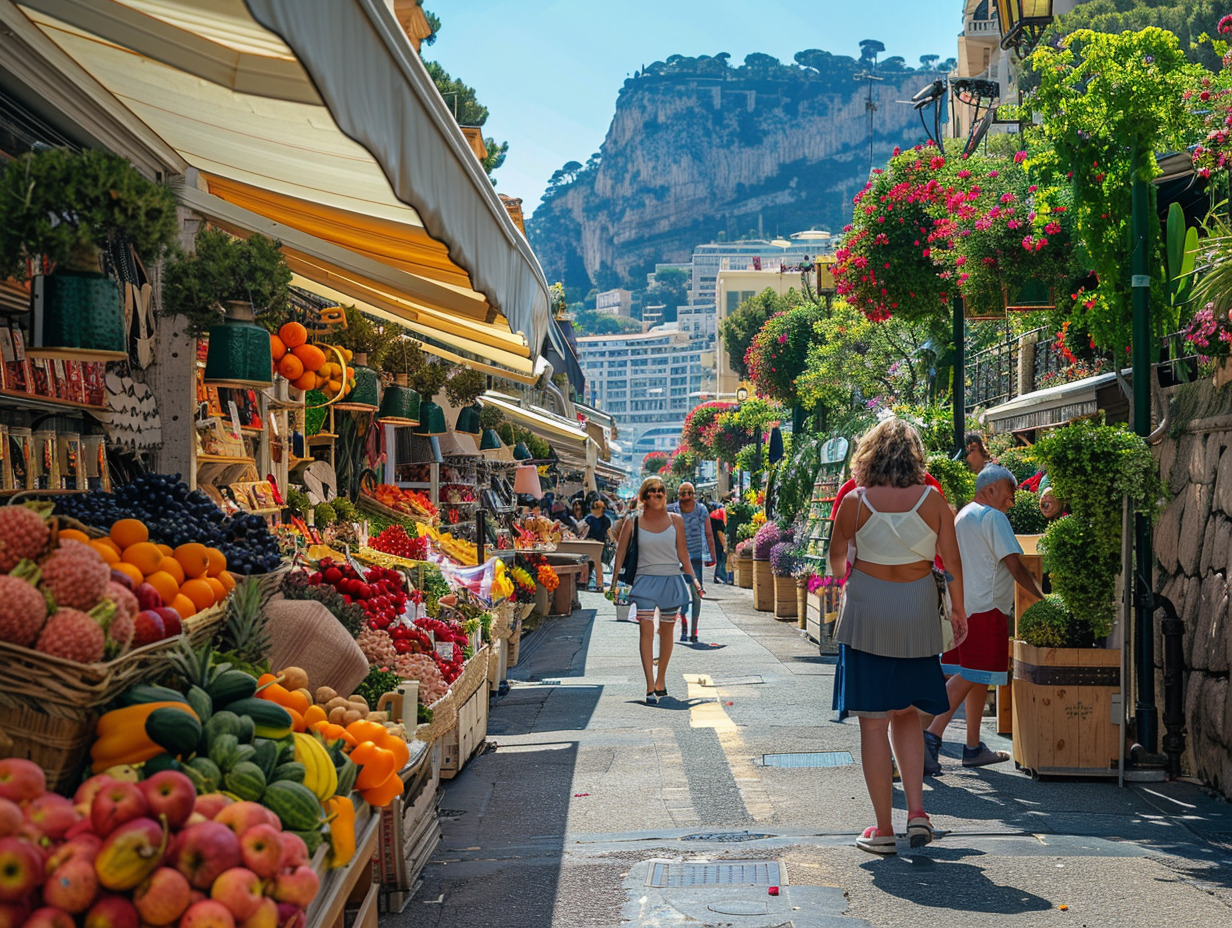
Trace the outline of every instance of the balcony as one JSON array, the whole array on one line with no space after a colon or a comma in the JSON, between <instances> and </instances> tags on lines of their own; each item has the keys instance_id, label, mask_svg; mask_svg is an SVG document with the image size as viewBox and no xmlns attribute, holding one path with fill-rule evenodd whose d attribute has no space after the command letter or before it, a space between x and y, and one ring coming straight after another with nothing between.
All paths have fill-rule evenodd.
<instances>
[{"instance_id":1,"label":"balcony","mask_svg":"<svg viewBox=\"0 0 1232 928\"><path fill-rule=\"evenodd\" d=\"M995 37L999 43L1000 39L998 18L988 19L967 19L964 28L964 35L969 38L978 37Z\"/></svg>"}]
</instances>

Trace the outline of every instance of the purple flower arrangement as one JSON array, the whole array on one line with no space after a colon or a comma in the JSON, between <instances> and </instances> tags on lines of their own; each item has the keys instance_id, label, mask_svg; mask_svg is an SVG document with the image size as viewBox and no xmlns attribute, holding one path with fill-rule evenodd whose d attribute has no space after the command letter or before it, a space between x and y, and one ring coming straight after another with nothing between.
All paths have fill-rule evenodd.
<instances>
[{"instance_id":1,"label":"purple flower arrangement","mask_svg":"<svg viewBox=\"0 0 1232 928\"><path fill-rule=\"evenodd\" d=\"M765 560L769 559L772 547L784 539L784 531L775 523L769 520L758 530L754 538L754 548L753 555L755 560Z\"/></svg>"},{"instance_id":2,"label":"purple flower arrangement","mask_svg":"<svg viewBox=\"0 0 1232 928\"><path fill-rule=\"evenodd\" d=\"M790 533L785 533L785 540L781 540L773 545L770 550L769 557L772 573L777 577L791 577L795 571L799 568L800 562L795 549L795 542L791 540Z\"/></svg>"}]
</instances>

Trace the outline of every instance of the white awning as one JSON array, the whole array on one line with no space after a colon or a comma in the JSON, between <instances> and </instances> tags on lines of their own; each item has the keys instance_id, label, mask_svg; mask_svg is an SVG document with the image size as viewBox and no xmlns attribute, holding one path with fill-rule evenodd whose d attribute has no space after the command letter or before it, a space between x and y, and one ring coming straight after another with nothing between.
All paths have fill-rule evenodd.
<instances>
[{"instance_id":1,"label":"white awning","mask_svg":"<svg viewBox=\"0 0 1232 928\"><path fill-rule=\"evenodd\" d=\"M31 0L21 8L64 50L203 175L210 194L419 278L417 297L446 312L498 325L524 338L533 358L542 342L550 319L546 283L534 255L507 213L391 12L376 0L282 0L251 4L253 13L239 0ZM289 45L252 18L256 15L288 37Z\"/></svg>"},{"instance_id":2,"label":"white awning","mask_svg":"<svg viewBox=\"0 0 1232 928\"><path fill-rule=\"evenodd\" d=\"M980 421L993 427L995 431L1004 432L1047 427L1062 424L1077 416L1093 413L1098 409L1098 391L1116 382L1116 374L1109 372L1022 395L1008 402L984 411L979 417Z\"/></svg>"}]
</instances>

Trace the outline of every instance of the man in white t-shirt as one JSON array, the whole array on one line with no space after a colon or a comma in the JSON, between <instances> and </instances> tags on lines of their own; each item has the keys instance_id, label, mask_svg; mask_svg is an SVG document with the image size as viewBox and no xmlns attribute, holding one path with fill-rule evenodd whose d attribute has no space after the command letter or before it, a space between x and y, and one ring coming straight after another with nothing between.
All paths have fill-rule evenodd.
<instances>
[{"instance_id":1,"label":"man in white t-shirt","mask_svg":"<svg viewBox=\"0 0 1232 928\"><path fill-rule=\"evenodd\" d=\"M1044 596L1037 582L1021 561L1022 550L1005 513L1012 507L1017 483L1011 472L1000 465L988 464L977 474L975 499L960 511L954 523L963 571L963 596L968 618L968 636L959 646L941 656L943 671L952 675L947 684L950 712L935 717L924 733L926 749L925 772L933 776L940 772L939 755L943 734L958 705L966 703L967 733L962 766L977 767L1009 760L1009 753L988 749L979 736L988 687L1008 683L1009 617L1013 608L1015 582L1038 597Z\"/></svg>"}]
</instances>

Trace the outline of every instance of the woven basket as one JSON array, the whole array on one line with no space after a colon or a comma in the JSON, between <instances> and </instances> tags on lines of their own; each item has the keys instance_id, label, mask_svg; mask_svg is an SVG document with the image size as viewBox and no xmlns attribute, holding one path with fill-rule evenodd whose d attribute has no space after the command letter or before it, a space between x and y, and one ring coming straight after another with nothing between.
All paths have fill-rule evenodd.
<instances>
[{"instance_id":1,"label":"woven basket","mask_svg":"<svg viewBox=\"0 0 1232 928\"><path fill-rule=\"evenodd\" d=\"M284 561L281 567L267 573L250 575L250 579L256 580L261 590L261 600L263 606L278 592L283 581L292 568L290 561Z\"/></svg>"},{"instance_id":2,"label":"woven basket","mask_svg":"<svg viewBox=\"0 0 1232 928\"><path fill-rule=\"evenodd\" d=\"M194 648L199 648L213 638L223 623L227 612L227 599L182 621L184 633L187 637L190 645Z\"/></svg>"},{"instance_id":3,"label":"woven basket","mask_svg":"<svg viewBox=\"0 0 1232 928\"><path fill-rule=\"evenodd\" d=\"M410 513L390 507L378 501L373 497L365 493L361 493L358 500L358 505L362 508L367 509L378 514L404 522L421 522L433 525L438 523L438 516L429 517Z\"/></svg>"},{"instance_id":4,"label":"woven basket","mask_svg":"<svg viewBox=\"0 0 1232 928\"><path fill-rule=\"evenodd\" d=\"M456 725L457 719L457 700L454 692L451 691L428 707L434 712L432 722L416 725L414 738L429 744L433 743Z\"/></svg>"},{"instance_id":5,"label":"woven basket","mask_svg":"<svg viewBox=\"0 0 1232 928\"><path fill-rule=\"evenodd\" d=\"M509 652L507 662L507 667L513 668L518 663L521 637L522 633L522 627L520 622L515 628L513 633L508 640Z\"/></svg>"},{"instance_id":6,"label":"woven basket","mask_svg":"<svg viewBox=\"0 0 1232 928\"><path fill-rule=\"evenodd\" d=\"M89 709L103 705L133 684L155 679L171 668L171 654L182 639L177 636L139 647L109 662L90 664L83 664L0 641L0 694L41 707L59 707L67 709Z\"/></svg>"},{"instance_id":7,"label":"woven basket","mask_svg":"<svg viewBox=\"0 0 1232 928\"><path fill-rule=\"evenodd\" d=\"M458 705L462 705L473 693L477 691L486 679L487 671L487 647L486 645L474 653L471 659L467 661L462 672L454 682L452 686Z\"/></svg>"},{"instance_id":8,"label":"woven basket","mask_svg":"<svg viewBox=\"0 0 1232 928\"><path fill-rule=\"evenodd\" d=\"M94 738L95 725L100 713L92 709L59 710L64 714L49 714L21 701L0 695L0 731L5 736L0 743L0 757L24 758L37 763L44 771L49 789L69 793L88 757L89 748Z\"/></svg>"}]
</instances>

